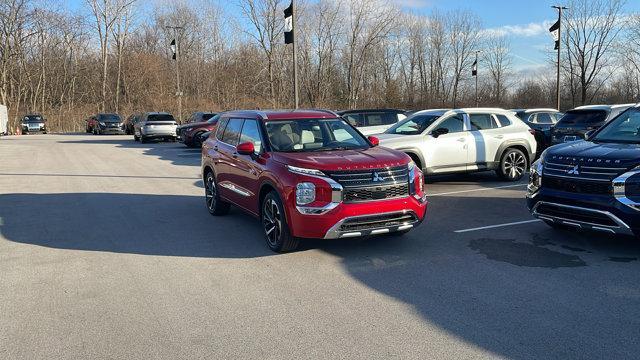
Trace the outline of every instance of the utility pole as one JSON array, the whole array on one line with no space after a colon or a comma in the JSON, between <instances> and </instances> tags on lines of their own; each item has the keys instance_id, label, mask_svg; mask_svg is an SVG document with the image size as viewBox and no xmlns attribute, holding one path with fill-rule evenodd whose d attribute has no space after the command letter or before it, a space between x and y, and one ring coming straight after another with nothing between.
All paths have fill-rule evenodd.
<instances>
[{"instance_id":1,"label":"utility pole","mask_svg":"<svg viewBox=\"0 0 640 360\"><path fill-rule=\"evenodd\" d=\"M291 4L286 8L284 10L285 25L284 28L284 39L285 44L292 44L293 69L294 85L294 99L295 109L298 109L299 105L298 88L297 65L297 43L295 40L295 23L296 25L295 16L295 11L294 0L291 0Z\"/></svg>"},{"instance_id":2,"label":"utility pole","mask_svg":"<svg viewBox=\"0 0 640 360\"><path fill-rule=\"evenodd\" d=\"M293 59L293 66L294 88L294 93L295 109L299 108L298 82L297 65L297 41L294 40L292 45L293 45L292 51ZM292 0L291 4L292 10L292 29L295 38L296 20L296 11L295 9L294 0Z\"/></svg>"},{"instance_id":3,"label":"utility pole","mask_svg":"<svg viewBox=\"0 0 640 360\"><path fill-rule=\"evenodd\" d=\"M567 7L559 6L551 6L558 10L558 19L557 38L556 42L557 46L557 63L556 90L557 110L560 111L561 102L560 81L560 70L561 48L562 39L561 34L562 11L568 9Z\"/></svg>"},{"instance_id":4,"label":"utility pole","mask_svg":"<svg viewBox=\"0 0 640 360\"><path fill-rule=\"evenodd\" d=\"M184 29L184 27L178 26L166 26L167 29L173 29L174 37L172 44L173 58L176 62L176 94L178 101L178 120L180 124L182 121L182 98L183 94L181 90L180 77L180 50L178 38L178 30Z\"/></svg>"},{"instance_id":5,"label":"utility pole","mask_svg":"<svg viewBox=\"0 0 640 360\"><path fill-rule=\"evenodd\" d=\"M475 54L475 61L472 68L472 75L475 76L475 107L479 107L478 86L478 55L481 51L476 49Z\"/></svg>"}]
</instances>

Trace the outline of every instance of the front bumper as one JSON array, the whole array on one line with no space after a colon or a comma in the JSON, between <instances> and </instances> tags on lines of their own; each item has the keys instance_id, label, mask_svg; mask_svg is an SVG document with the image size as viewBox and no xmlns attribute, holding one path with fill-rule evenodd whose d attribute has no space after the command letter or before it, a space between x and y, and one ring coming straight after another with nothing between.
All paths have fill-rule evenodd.
<instances>
[{"instance_id":1,"label":"front bumper","mask_svg":"<svg viewBox=\"0 0 640 360\"><path fill-rule=\"evenodd\" d=\"M293 236L304 238L319 238L330 239L365 236L408 230L420 224L425 218L428 202L424 199L418 199L410 197L358 203L341 203L322 215L304 214L294 207L289 211L290 217L289 225Z\"/></svg>"},{"instance_id":2,"label":"front bumper","mask_svg":"<svg viewBox=\"0 0 640 360\"><path fill-rule=\"evenodd\" d=\"M101 127L100 132L103 134L114 134L121 135L125 134L125 131L121 128L119 127L117 128Z\"/></svg>"},{"instance_id":3,"label":"front bumper","mask_svg":"<svg viewBox=\"0 0 640 360\"><path fill-rule=\"evenodd\" d=\"M578 193L571 193L542 187L535 194L527 196L527 205L532 215L539 219L576 228L623 235L640 235L640 211L621 203L612 195L593 195Z\"/></svg>"}]
</instances>

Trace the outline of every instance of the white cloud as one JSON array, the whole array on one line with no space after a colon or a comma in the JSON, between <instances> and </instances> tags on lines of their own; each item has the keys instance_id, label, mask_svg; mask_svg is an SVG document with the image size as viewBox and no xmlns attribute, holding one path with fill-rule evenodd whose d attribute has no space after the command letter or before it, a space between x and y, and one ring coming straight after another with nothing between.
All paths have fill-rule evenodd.
<instances>
[{"instance_id":1,"label":"white cloud","mask_svg":"<svg viewBox=\"0 0 640 360\"><path fill-rule=\"evenodd\" d=\"M431 2L428 0L391 0L391 2L396 4L402 7L407 8L418 9L425 8L431 5Z\"/></svg>"},{"instance_id":2,"label":"white cloud","mask_svg":"<svg viewBox=\"0 0 640 360\"><path fill-rule=\"evenodd\" d=\"M532 23L520 25L507 25L499 27L493 28L483 29L483 35L490 36L505 36L528 37L533 37L541 35L548 32L549 27L554 23L550 21L544 21L542 22Z\"/></svg>"}]
</instances>

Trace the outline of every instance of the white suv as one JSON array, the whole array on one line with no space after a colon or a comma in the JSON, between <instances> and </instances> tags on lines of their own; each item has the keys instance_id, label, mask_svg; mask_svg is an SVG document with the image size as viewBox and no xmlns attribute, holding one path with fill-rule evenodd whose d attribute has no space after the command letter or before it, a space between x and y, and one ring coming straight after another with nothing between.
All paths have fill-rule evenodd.
<instances>
[{"instance_id":1,"label":"white suv","mask_svg":"<svg viewBox=\"0 0 640 360\"><path fill-rule=\"evenodd\" d=\"M389 129L378 137L382 146L403 151L408 154L421 169L428 175L449 173L494 170L505 180L514 181L521 179L535 157L536 143L533 131L511 111L495 108L468 108L451 110L426 110L417 112Z\"/></svg>"}]
</instances>

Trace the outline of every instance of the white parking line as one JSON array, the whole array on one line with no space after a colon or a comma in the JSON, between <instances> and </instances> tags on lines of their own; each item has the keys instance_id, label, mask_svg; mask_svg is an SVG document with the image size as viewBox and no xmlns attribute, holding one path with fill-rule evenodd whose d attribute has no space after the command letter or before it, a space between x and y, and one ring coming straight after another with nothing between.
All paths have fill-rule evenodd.
<instances>
[{"instance_id":1,"label":"white parking line","mask_svg":"<svg viewBox=\"0 0 640 360\"><path fill-rule=\"evenodd\" d=\"M456 233L462 233L476 231L501 227L503 227L517 225L531 223L538 222L542 221L538 219L534 219L532 220L522 221L509 223L494 225L487 226L468 229L458 230L453 231Z\"/></svg>"},{"instance_id":2,"label":"white parking line","mask_svg":"<svg viewBox=\"0 0 640 360\"><path fill-rule=\"evenodd\" d=\"M490 190L508 188L525 186L528 184L526 183L521 183L523 184L508 185L495 187L485 188L476 189L464 190L449 192L440 193L432 194L427 194L428 197L439 196L449 195L463 193L482 191L486 191Z\"/></svg>"}]
</instances>

